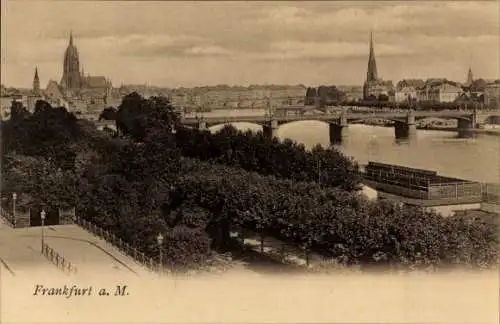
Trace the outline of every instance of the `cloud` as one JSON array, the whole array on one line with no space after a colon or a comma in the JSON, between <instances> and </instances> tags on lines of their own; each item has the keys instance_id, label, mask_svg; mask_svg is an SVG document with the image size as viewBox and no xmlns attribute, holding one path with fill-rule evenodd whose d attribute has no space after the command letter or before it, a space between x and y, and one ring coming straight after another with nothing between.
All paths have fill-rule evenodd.
<instances>
[{"instance_id":1,"label":"cloud","mask_svg":"<svg viewBox=\"0 0 500 324\"><path fill-rule=\"evenodd\" d=\"M365 74L368 51L369 30L373 29L375 34L375 51L381 76L394 79L410 75L439 73L451 78L460 78L470 63L476 75L496 73L499 69L499 3L491 2L360 2L184 2L121 2L3 1L2 8L2 82L29 85L32 79L33 67L38 64L45 77L59 78L64 50L67 45L69 30L72 29L85 71L97 74L105 74L113 80L134 83L136 78L153 83L186 84L190 82L240 82L261 83L293 80L297 83L322 82L330 77L338 83L361 83Z\"/></svg>"},{"instance_id":2,"label":"cloud","mask_svg":"<svg viewBox=\"0 0 500 324\"><path fill-rule=\"evenodd\" d=\"M368 54L368 45L363 42L311 42L289 41L284 41L275 43L271 45L272 51L263 55L262 58L269 59L306 59L310 60L323 59L366 58ZM385 44L379 44L377 47L377 57L409 55L413 52L407 48L395 45Z\"/></svg>"},{"instance_id":3,"label":"cloud","mask_svg":"<svg viewBox=\"0 0 500 324\"><path fill-rule=\"evenodd\" d=\"M185 50L185 54L196 56L229 56L234 53L233 52L229 50L219 46L195 46Z\"/></svg>"}]
</instances>

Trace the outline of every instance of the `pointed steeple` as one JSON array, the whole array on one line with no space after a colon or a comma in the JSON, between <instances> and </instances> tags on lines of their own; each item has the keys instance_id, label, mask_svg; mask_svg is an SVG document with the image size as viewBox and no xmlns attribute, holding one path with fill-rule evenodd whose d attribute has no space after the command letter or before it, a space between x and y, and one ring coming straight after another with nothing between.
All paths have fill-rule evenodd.
<instances>
[{"instance_id":1,"label":"pointed steeple","mask_svg":"<svg viewBox=\"0 0 500 324\"><path fill-rule=\"evenodd\" d=\"M73 35L72 30L70 30L69 43L65 52L64 58L63 69L63 75L60 83L66 88L71 89L77 89L81 86L81 81L79 57L78 51L73 41Z\"/></svg>"},{"instance_id":2,"label":"pointed steeple","mask_svg":"<svg viewBox=\"0 0 500 324\"><path fill-rule=\"evenodd\" d=\"M469 68L467 76L467 82L466 82L468 86L472 85L473 81L473 76L472 71L470 65Z\"/></svg>"},{"instance_id":3,"label":"pointed steeple","mask_svg":"<svg viewBox=\"0 0 500 324\"><path fill-rule=\"evenodd\" d=\"M38 94L40 90L40 84L38 72L37 66L35 69L35 73L33 81L33 92L36 94Z\"/></svg>"},{"instance_id":4,"label":"pointed steeple","mask_svg":"<svg viewBox=\"0 0 500 324\"><path fill-rule=\"evenodd\" d=\"M376 63L374 51L373 40L373 31L370 31L370 48L368 64L367 75L367 81L375 81L378 79Z\"/></svg>"}]
</instances>

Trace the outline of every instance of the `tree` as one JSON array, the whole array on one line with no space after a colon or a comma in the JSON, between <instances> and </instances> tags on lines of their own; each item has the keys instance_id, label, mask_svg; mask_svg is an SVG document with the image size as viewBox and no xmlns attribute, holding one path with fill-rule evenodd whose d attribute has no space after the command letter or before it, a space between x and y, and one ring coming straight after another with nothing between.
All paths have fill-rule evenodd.
<instances>
[{"instance_id":1,"label":"tree","mask_svg":"<svg viewBox=\"0 0 500 324\"><path fill-rule=\"evenodd\" d=\"M33 157L14 154L10 153L3 156L2 171L2 184L3 192L15 192L26 196L25 205L26 208L32 207L63 208L74 207L76 198L76 177L73 172L62 170L55 165L53 161L40 157Z\"/></svg>"},{"instance_id":2,"label":"tree","mask_svg":"<svg viewBox=\"0 0 500 324\"><path fill-rule=\"evenodd\" d=\"M65 169L71 169L74 164L74 160L76 153L76 146L88 139L78 123L75 116L67 111L65 108L53 108L45 101L39 100L36 104L34 114L28 117L20 119L15 118L2 127L2 148L3 152L11 152L15 151L25 155L34 156L41 156L53 160L57 167Z\"/></svg>"},{"instance_id":3,"label":"tree","mask_svg":"<svg viewBox=\"0 0 500 324\"><path fill-rule=\"evenodd\" d=\"M135 92L124 97L119 109L116 117L117 127L123 134L130 136L137 141L144 141L148 140L155 141L159 135L163 140L167 139L169 135L178 123L178 116L168 99L164 97L154 97L145 99Z\"/></svg>"},{"instance_id":4,"label":"tree","mask_svg":"<svg viewBox=\"0 0 500 324\"><path fill-rule=\"evenodd\" d=\"M116 120L118 111L116 108L112 107L111 107L104 108L99 117L99 120Z\"/></svg>"}]
</instances>

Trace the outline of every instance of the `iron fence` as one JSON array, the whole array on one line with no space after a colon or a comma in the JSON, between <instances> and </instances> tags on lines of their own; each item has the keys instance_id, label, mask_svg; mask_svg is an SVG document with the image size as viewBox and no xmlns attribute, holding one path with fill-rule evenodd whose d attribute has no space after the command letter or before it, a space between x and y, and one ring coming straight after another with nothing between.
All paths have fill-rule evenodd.
<instances>
[{"instance_id":1,"label":"iron fence","mask_svg":"<svg viewBox=\"0 0 500 324\"><path fill-rule=\"evenodd\" d=\"M101 238L106 242L134 260L141 265L152 271L156 271L161 268L159 262L156 262L153 258L149 257L144 253L131 245L125 242L114 234L96 225L91 222L86 220L79 217L75 217L75 223L88 231L93 234Z\"/></svg>"},{"instance_id":2,"label":"iron fence","mask_svg":"<svg viewBox=\"0 0 500 324\"><path fill-rule=\"evenodd\" d=\"M0 205L0 217L1 217L6 221L5 223L10 226L13 227L15 227L15 218L14 214L7 211L2 207Z\"/></svg>"},{"instance_id":3,"label":"iron fence","mask_svg":"<svg viewBox=\"0 0 500 324\"><path fill-rule=\"evenodd\" d=\"M483 200L487 202L500 203L500 184L498 183L484 183L482 187L483 199Z\"/></svg>"},{"instance_id":4,"label":"iron fence","mask_svg":"<svg viewBox=\"0 0 500 324\"><path fill-rule=\"evenodd\" d=\"M60 254L52 248L45 243L43 243L42 246L42 254L52 263L67 274L76 274L77 270L76 266L67 260Z\"/></svg>"}]
</instances>

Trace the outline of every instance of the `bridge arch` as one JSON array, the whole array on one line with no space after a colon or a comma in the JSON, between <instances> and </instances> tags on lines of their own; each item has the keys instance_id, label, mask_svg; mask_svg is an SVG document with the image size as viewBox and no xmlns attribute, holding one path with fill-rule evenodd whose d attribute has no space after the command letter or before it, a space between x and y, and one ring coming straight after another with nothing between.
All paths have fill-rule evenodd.
<instances>
[{"instance_id":1,"label":"bridge arch","mask_svg":"<svg viewBox=\"0 0 500 324\"><path fill-rule=\"evenodd\" d=\"M278 121L278 125L279 127L283 126L297 123L310 122L314 122L323 124L328 125L332 123L331 121L322 120L312 117L311 118L311 119L292 120L280 121Z\"/></svg>"},{"instance_id":2,"label":"bridge arch","mask_svg":"<svg viewBox=\"0 0 500 324\"><path fill-rule=\"evenodd\" d=\"M207 124L206 127L208 130L217 132L219 131L226 126L230 125L240 130L241 130L241 128L236 126L241 126L245 125L245 129L255 130L252 128L258 128L258 130L263 130L261 129L265 126L263 124L252 122L224 122L226 123L221 123Z\"/></svg>"}]
</instances>

